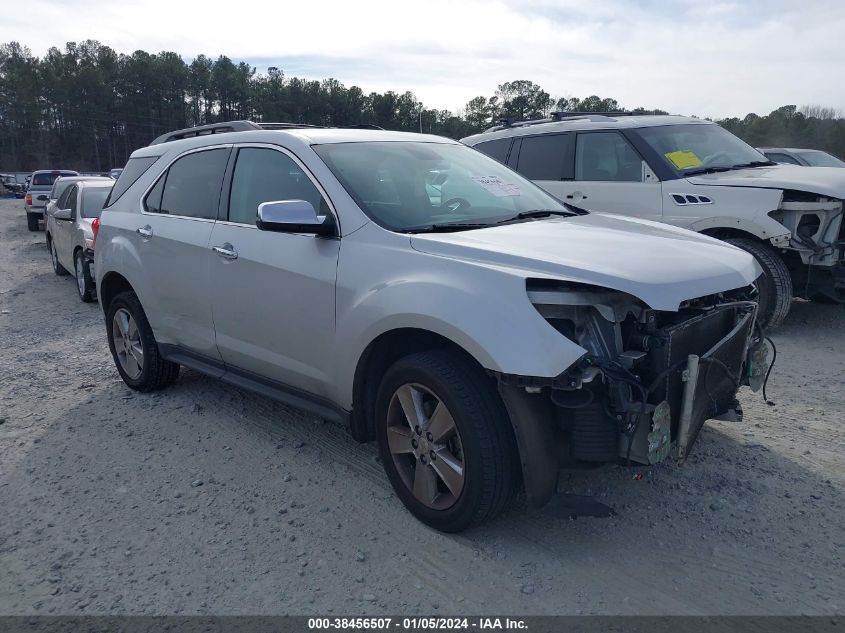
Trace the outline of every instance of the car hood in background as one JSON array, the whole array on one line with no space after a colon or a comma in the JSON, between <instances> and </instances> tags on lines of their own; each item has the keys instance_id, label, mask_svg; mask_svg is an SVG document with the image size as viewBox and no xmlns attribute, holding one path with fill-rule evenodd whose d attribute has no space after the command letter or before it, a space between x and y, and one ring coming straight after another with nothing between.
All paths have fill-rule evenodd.
<instances>
[{"instance_id":1,"label":"car hood in background","mask_svg":"<svg viewBox=\"0 0 845 633\"><path fill-rule=\"evenodd\" d=\"M777 165L773 166L752 168L692 176L687 178L690 183L700 185L788 189L818 194L835 198L845 198L845 169L832 167L812 167L792 165Z\"/></svg>"},{"instance_id":2,"label":"car hood in background","mask_svg":"<svg viewBox=\"0 0 845 633\"><path fill-rule=\"evenodd\" d=\"M526 277L550 278L605 287L633 295L657 310L676 310L683 301L750 285L761 272L753 258L744 251L714 239L686 230L643 220L593 213L569 218L556 217L488 228L449 233L412 234L411 246L422 252L517 270Z\"/></svg>"}]
</instances>

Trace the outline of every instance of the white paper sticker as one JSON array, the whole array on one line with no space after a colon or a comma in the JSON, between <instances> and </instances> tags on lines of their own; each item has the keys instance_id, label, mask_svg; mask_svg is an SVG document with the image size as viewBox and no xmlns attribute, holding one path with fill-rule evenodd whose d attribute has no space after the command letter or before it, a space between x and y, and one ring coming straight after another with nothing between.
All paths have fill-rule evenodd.
<instances>
[{"instance_id":1,"label":"white paper sticker","mask_svg":"<svg viewBox=\"0 0 845 633\"><path fill-rule=\"evenodd\" d=\"M471 179L476 182L497 197L516 196L520 196L520 189L516 184L505 181L496 176L476 176Z\"/></svg>"}]
</instances>

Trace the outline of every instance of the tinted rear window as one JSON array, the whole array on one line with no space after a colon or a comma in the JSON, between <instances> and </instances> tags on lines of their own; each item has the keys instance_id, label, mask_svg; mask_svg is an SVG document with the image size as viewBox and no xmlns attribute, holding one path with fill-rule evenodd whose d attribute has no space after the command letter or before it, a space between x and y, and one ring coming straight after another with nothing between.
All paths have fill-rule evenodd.
<instances>
[{"instance_id":1,"label":"tinted rear window","mask_svg":"<svg viewBox=\"0 0 845 633\"><path fill-rule=\"evenodd\" d=\"M512 138L504 138L480 143L479 143L473 147L502 163L506 161Z\"/></svg>"},{"instance_id":2,"label":"tinted rear window","mask_svg":"<svg viewBox=\"0 0 845 633\"><path fill-rule=\"evenodd\" d=\"M54 172L52 173L38 173L33 175L31 186L51 186L60 177L77 176L76 172Z\"/></svg>"},{"instance_id":3,"label":"tinted rear window","mask_svg":"<svg viewBox=\"0 0 845 633\"><path fill-rule=\"evenodd\" d=\"M121 173L109 195L104 206L109 206L118 200L160 157L157 156L153 157L146 157L130 158L125 167Z\"/></svg>"},{"instance_id":4,"label":"tinted rear window","mask_svg":"<svg viewBox=\"0 0 845 633\"><path fill-rule=\"evenodd\" d=\"M91 188L89 189L83 189L81 215L84 218L99 218L105 202L111 190L110 188Z\"/></svg>"}]
</instances>

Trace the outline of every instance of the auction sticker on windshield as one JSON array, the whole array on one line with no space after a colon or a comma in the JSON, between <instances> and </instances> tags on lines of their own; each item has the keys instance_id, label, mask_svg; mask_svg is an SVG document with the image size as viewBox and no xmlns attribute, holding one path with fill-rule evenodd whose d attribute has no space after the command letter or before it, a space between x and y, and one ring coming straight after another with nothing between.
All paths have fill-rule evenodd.
<instances>
[{"instance_id":1,"label":"auction sticker on windshield","mask_svg":"<svg viewBox=\"0 0 845 633\"><path fill-rule=\"evenodd\" d=\"M520 196L520 189L516 184L505 181L497 176L473 176L472 180L476 182L497 197L516 196Z\"/></svg>"},{"instance_id":2,"label":"auction sticker on windshield","mask_svg":"<svg viewBox=\"0 0 845 633\"><path fill-rule=\"evenodd\" d=\"M678 169L686 169L694 167L698 167L702 165L701 159L692 151L680 150L666 153L663 155Z\"/></svg>"}]
</instances>

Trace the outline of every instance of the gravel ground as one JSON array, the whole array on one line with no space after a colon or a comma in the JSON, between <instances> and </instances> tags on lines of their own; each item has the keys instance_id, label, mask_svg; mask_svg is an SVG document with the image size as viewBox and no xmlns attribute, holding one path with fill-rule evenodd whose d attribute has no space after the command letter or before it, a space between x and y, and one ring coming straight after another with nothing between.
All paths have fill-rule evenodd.
<instances>
[{"instance_id":1,"label":"gravel ground","mask_svg":"<svg viewBox=\"0 0 845 633\"><path fill-rule=\"evenodd\" d=\"M766 406L759 394L744 392L745 423L709 422L687 464L561 473L561 496L542 512L519 506L495 523L459 536L438 534L412 519L393 495L372 445L358 445L338 426L187 370L169 390L151 395L133 393L121 382L109 356L100 306L80 303L71 277L56 277L50 266L43 233L28 233L19 200L5 199L0 210L0 614L375 614L379 613L646 614L829 614L845 612L845 577L842 554L845 517L845 472L843 465L845 351L841 350L845 311L842 307L796 303L786 324L775 335L780 355L768 389L775 406ZM585 516L585 496L616 510L612 516ZM574 503L582 516L570 518Z\"/></svg>"}]
</instances>

